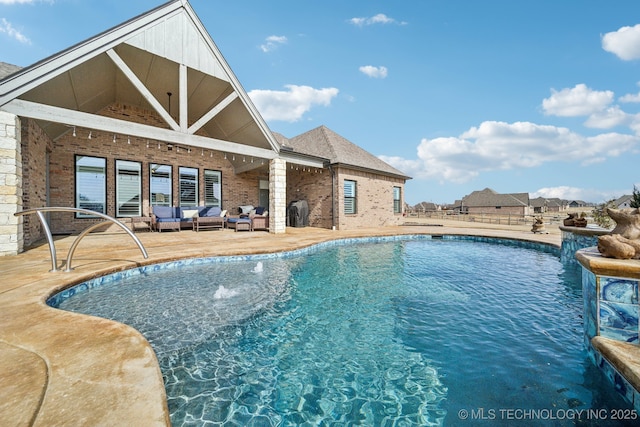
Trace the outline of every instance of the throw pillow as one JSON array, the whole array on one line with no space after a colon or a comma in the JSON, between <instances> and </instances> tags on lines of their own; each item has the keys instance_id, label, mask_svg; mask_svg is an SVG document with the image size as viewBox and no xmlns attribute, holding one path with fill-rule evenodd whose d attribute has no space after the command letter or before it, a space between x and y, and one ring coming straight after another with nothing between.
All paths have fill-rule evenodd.
<instances>
[{"instance_id":1,"label":"throw pillow","mask_svg":"<svg viewBox=\"0 0 640 427\"><path fill-rule=\"evenodd\" d=\"M196 209L192 210L183 210L183 218L191 218L198 217L198 210Z\"/></svg>"}]
</instances>

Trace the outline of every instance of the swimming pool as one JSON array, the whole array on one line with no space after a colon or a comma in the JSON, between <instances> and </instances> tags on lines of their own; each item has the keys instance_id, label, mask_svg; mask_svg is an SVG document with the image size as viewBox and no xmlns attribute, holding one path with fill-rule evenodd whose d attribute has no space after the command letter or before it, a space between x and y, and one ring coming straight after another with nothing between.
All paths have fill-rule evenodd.
<instances>
[{"instance_id":1,"label":"swimming pool","mask_svg":"<svg viewBox=\"0 0 640 427\"><path fill-rule=\"evenodd\" d=\"M380 238L364 243L353 241L329 244L286 255L188 261L173 266L145 268L120 280L103 280L51 298L50 305L117 320L141 330L155 349L163 373L173 425L317 425L477 425L535 425L545 418L562 425L616 425L612 419L589 419L581 410L629 408L587 358L583 345L580 270L560 263L558 256L538 244L473 238L431 239L427 237Z\"/></svg>"}]
</instances>

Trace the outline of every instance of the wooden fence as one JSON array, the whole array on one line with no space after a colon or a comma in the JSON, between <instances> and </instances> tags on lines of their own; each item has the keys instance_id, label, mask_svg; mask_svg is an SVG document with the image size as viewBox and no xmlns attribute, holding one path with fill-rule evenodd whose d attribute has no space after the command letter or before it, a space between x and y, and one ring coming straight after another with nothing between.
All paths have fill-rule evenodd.
<instances>
[{"instance_id":1,"label":"wooden fence","mask_svg":"<svg viewBox=\"0 0 640 427\"><path fill-rule=\"evenodd\" d=\"M545 224L562 224L563 220L567 215L566 214L555 213L524 215L512 214L495 214L491 213L477 214L459 214L448 211L428 211L426 212L410 212L406 214L405 222L411 222L412 219L452 220L468 222L475 222L491 224L512 225L530 225L534 223L534 218L542 217Z\"/></svg>"}]
</instances>

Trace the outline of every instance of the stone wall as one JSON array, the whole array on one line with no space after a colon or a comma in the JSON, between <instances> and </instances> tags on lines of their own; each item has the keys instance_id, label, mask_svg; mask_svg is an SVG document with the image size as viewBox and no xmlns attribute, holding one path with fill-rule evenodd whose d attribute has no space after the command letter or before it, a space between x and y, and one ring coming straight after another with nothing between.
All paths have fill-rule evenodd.
<instances>
[{"instance_id":1,"label":"stone wall","mask_svg":"<svg viewBox=\"0 0 640 427\"><path fill-rule=\"evenodd\" d=\"M0 255L14 255L22 251L23 234L21 225L23 220L13 214L22 210L23 203L22 198L22 164L20 138L20 119L15 115L0 111Z\"/></svg>"}]
</instances>

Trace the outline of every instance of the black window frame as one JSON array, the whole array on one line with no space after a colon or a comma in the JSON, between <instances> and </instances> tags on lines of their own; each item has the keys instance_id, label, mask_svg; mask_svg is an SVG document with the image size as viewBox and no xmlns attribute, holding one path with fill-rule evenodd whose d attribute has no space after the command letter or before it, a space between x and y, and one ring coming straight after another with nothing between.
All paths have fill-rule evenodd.
<instances>
[{"instance_id":1,"label":"black window frame","mask_svg":"<svg viewBox=\"0 0 640 427\"><path fill-rule=\"evenodd\" d=\"M107 201L107 184L108 180L107 159L106 157L94 156L79 154L74 154L74 207L79 208L92 210L106 215L108 210ZM103 207L102 211L95 209L91 209L81 204L79 200L80 182L86 183L86 179L80 181L78 171L78 161L84 158L94 159L103 161L102 172L104 178L103 193L103 199L102 201ZM95 218L96 216L80 212L75 212L75 218L80 219Z\"/></svg>"}]
</instances>

